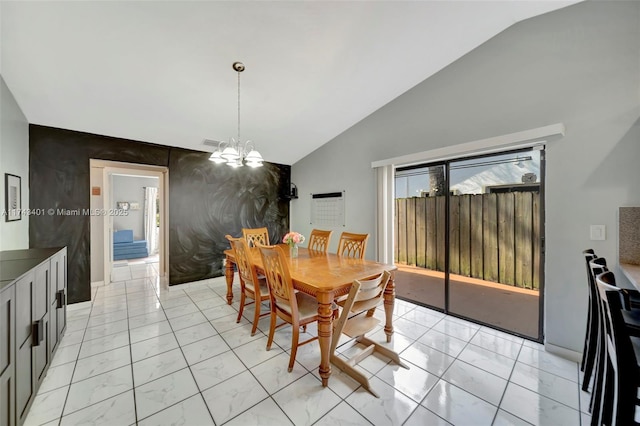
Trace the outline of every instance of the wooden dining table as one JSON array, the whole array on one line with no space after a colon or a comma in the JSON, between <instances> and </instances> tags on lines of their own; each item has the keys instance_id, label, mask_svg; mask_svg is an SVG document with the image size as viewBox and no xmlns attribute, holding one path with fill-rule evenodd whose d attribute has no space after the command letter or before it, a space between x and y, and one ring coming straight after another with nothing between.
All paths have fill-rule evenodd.
<instances>
[{"instance_id":1,"label":"wooden dining table","mask_svg":"<svg viewBox=\"0 0 640 426\"><path fill-rule=\"evenodd\" d=\"M345 258L333 254L310 251L304 248L299 248L297 258L289 258L290 274L293 282L294 288L316 298L318 302L318 334L321 356L319 371L323 386L327 386L331 374L330 349L333 331L333 315L332 304L336 298L348 294L354 280L372 278L385 271L391 272L392 276L386 288L384 295L384 306L386 321L384 328L387 342L390 342L393 334L392 316L395 297L395 288L393 280L393 271L397 268L393 265L385 264L367 260ZM229 249L224 252L226 256L226 265L225 272L227 287L227 301L230 305L233 300L232 284L233 286L235 258L233 251ZM263 263L258 248L250 248L251 261L259 272L263 270ZM283 244L284 251L289 256L289 247ZM372 309L367 315L373 315Z\"/></svg>"}]
</instances>

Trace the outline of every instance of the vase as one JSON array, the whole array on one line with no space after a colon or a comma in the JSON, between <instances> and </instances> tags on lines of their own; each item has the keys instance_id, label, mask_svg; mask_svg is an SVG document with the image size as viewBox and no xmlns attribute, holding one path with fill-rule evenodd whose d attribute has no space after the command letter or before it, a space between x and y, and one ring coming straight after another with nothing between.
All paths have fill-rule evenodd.
<instances>
[{"instance_id":1,"label":"vase","mask_svg":"<svg viewBox=\"0 0 640 426\"><path fill-rule=\"evenodd\" d=\"M294 245L290 245L290 258L297 258L298 256L298 248L297 244L292 244Z\"/></svg>"}]
</instances>

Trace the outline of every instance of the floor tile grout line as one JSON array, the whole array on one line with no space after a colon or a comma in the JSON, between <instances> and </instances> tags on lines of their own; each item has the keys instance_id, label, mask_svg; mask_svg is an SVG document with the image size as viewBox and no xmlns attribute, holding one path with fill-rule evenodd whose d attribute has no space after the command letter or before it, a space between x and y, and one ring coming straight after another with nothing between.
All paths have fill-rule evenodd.
<instances>
[{"instance_id":1,"label":"floor tile grout line","mask_svg":"<svg viewBox=\"0 0 640 426\"><path fill-rule=\"evenodd\" d=\"M106 399L95 403L83 408L83 409L96 404L115 397L124 393L131 391L133 395L134 401L134 408L135 422L132 424L137 424L137 406L135 398L135 378L133 372L133 358L131 348L132 346L130 338L130 330L127 326L127 330L129 335L129 345L128 343L130 360L129 365L131 369L132 388L115 395L113 395ZM100 375L105 374L111 371L116 371L112 369L93 376L87 378L82 380L86 380ZM127 305L128 297L129 293L125 292L125 305ZM127 323L129 319L128 314L128 307L127 310L127 318L126 316ZM125 289L127 280L124 280ZM119 367L115 369L121 368L123 367ZM81 411L77 410L73 412Z\"/></svg>"},{"instance_id":2,"label":"floor tile grout line","mask_svg":"<svg viewBox=\"0 0 640 426\"><path fill-rule=\"evenodd\" d=\"M178 344L178 347L180 350L184 359L190 374L196 386L196 389L198 389L198 393L201 397L203 401L211 419L215 423L214 416L203 394L203 390L200 387L200 385L197 380L189 362L188 361L183 349L183 346L178 339L175 332L173 326L169 320L168 322L170 327ZM202 313L197 305L198 312ZM162 411L170 407L164 407ZM217 332L212 324L211 327ZM188 298L193 301L187 293ZM196 343L195 341L190 343ZM164 306L163 309L164 312ZM205 339L200 339L203 340ZM162 302L161 303L162 306Z\"/></svg>"},{"instance_id":3,"label":"floor tile grout line","mask_svg":"<svg viewBox=\"0 0 640 426\"><path fill-rule=\"evenodd\" d=\"M497 408L496 415L493 417L495 422L495 417L501 408L502 401L506 392L506 390L509 384L512 383L517 386L517 383L510 381L516 366L519 361L519 357L522 350L524 346L525 338L521 343L519 343L520 347L518 352L518 356L514 359L509 357L506 357L514 360L514 363L508 378L507 380L507 384L504 391L499 404L498 403ZM468 340L465 346L455 358L454 363L457 359L467 364L464 360L460 359L459 356L469 345L472 345L488 351L496 354L505 356L497 352L472 343L473 338L479 333L482 332L482 326L476 330L476 331L472 337ZM569 406L560 401L558 401L548 396L546 396L520 385L518 385L539 395L549 399L566 407L575 411L575 408ZM530 366L532 367L552 375L562 378L562 377L542 369L540 369L535 366ZM494 334L490 334L494 337L514 343L516 343L511 340L503 338ZM441 377L450 369L453 364L453 361L450 365L443 373L439 379L446 380ZM484 371L497 377L502 378L493 373L482 368L476 367L483 371ZM490 404L496 406L483 398L479 397L481 399ZM456 338L456 336L451 336L445 333L444 334L448 336ZM452 383L447 382L454 386L460 387ZM460 388L461 389L469 393L466 389ZM431 390L423 400L426 399ZM439 350L434 348L432 349ZM529 365L524 363L522 364ZM432 328L436 326L434 325ZM462 324L465 325L467 324ZM439 330L434 330L437 331ZM531 348L534 349L536 348ZM519 416L514 416L517 417Z\"/></svg>"},{"instance_id":4,"label":"floor tile grout line","mask_svg":"<svg viewBox=\"0 0 640 426\"><path fill-rule=\"evenodd\" d=\"M518 356L517 356L508 378L507 383L504 390L503 389L502 395L498 404L498 409L495 414L492 423L493 424L496 420L500 410L507 412L512 415L521 420L526 421L518 416L502 408L502 403L506 394L509 384L513 383L511 379L512 379L517 363L517 358L518 359L522 350L524 343L522 343L518 352Z\"/></svg>"},{"instance_id":5,"label":"floor tile grout line","mask_svg":"<svg viewBox=\"0 0 640 426\"><path fill-rule=\"evenodd\" d=\"M552 397L541 393L529 388L526 386L515 382L511 380L512 374L508 382L518 386L535 393L541 396L571 409L580 413L582 413L580 407L581 405L580 394L578 391L578 409L572 407L567 404ZM533 368L542 372L570 382L580 388L579 383L574 382L571 380L555 374L549 372L519 361L516 361L516 364L514 364L514 372L518 362L529 367Z\"/></svg>"},{"instance_id":6,"label":"floor tile grout line","mask_svg":"<svg viewBox=\"0 0 640 426\"><path fill-rule=\"evenodd\" d=\"M435 415L440 418L442 418L428 409L422 405L422 403L433 389L435 387L435 383L427 392L421 401L417 401L416 406L409 414L402 424L405 424L418 409L418 407L422 407ZM403 335L406 339L412 340L412 343L403 350L397 353L399 356L406 350L410 347L417 342L421 343L417 341L426 334L433 329L434 326L440 322L444 318L439 318L434 324L427 328L427 330L415 339L405 335ZM373 377L377 378L411 400L415 402L415 401L412 397L397 389L392 385L388 383L378 375L383 369L391 364L393 360L391 360L377 372L373 373ZM415 311L415 307L406 312L397 318L402 318L409 313ZM440 377L428 371L424 370L428 374L435 376L437 378L436 385L440 378ZM405 359L404 361L412 365L421 370L423 370L418 366ZM349 396L356 392L361 386L353 391ZM362 415L355 407L352 407L354 410ZM346 397L344 402L352 406L346 401ZM406 321L412 321L408 319L404 318ZM396 331L394 326L394 336ZM370 420L365 418L366 420L368 421ZM428 347L428 345L424 345Z\"/></svg>"},{"instance_id":7,"label":"floor tile grout line","mask_svg":"<svg viewBox=\"0 0 640 426\"><path fill-rule=\"evenodd\" d=\"M182 399L174 402L164 407L160 410L152 413L138 420L137 417L137 412L136 415L136 424L151 417L177 405L195 396L200 395L202 398L202 392L198 390L197 392ZM144 386L148 384L153 382L184 370L188 369L188 366L167 375L158 378L139 386ZM206 407L206 400L205 405Z\"/></svg>"},{"instance_id":8,"label":"floor tile grout line","mask_svg":"<svg viewBox=\"0 0 640 426\"><path fill-rule=\"evenodd\" d=\"M572 380L555 373L540 367L536 365L530 364L526 362L522 361L518 359L517 362L519 362L523 364L536 369L545 373L570 381L579 385L579 382ZM546 353L548 352L543 352Z\"/></svg>"},{"instance_id":9,"label":"floor tile grout line","mask_svg":"<svg viewBox=\"0 0 640 426\"><path fill-rule=\"evenodd\" d=\"M464 346L456 356L451 358L455 358L444 371L439 376L435 375L438 379L450 384L450 385L462 390L467 393L487 403L492 406L496 407L496 415L495 413L493 421L495 421L495 417L500 409L500 404L496 405L488 401L484 398L478 396L459 386L444 379L444 376L451 368L456 361L459 361L466 364L471 365L476 368L503 380L505 379L491 372L481 368L468 363L461 359L459 357L469 345L479 347L493 353L500 355L500 354L482 347L472 344L471 342L476 335L481 332L481 328L478 328L466 342ZM429 390L425 396L418 404L419 405L430 411L423 403L436 386L438 382ZM424 345L432 349L443 353L447 356L452 357L448 353L440 351L436 348L434 348L428 345ZM461 340L455 336L452 336L446 333L441 333L448 337L452 337ZM503 392L503 396L508 385L510 381L506 380L505 390ZM433 329L440 321L431 328ZM406 361L411 363L413 366L414 364L409 361L407 359ZM515 366L515 359L514 361L514 367L512 367L512 371ZM445 317L440 320L443 320L448 317ZM428 371L426 373L434 374ZM439 332L437 329L433 331ZM418 342L418 338L414 342ZM467 324L460 324L465 326ZM416 366L417 368L421 367ZM446 419L443 420L447 421ZM436 415L438 414L434 413Z\"/></svg>"},{"instance_id":10,"label":"floor tile grout line","mask_svg":"<svg viewBox=\"0 0 640 426\"><path fill-rule=\"evenodd\" d=\"M127 330L129 338L129 351L132 387L131 391L132 391L134 407L134 424L137 425L138 423L138 405L136 399L136 393L135 391L136 387L134 371L134 366L132 346L131 337L131 329L129 326L129 322L128 301L129 297L126 291L127 287L126 281L125 283L125 295L127 311Z\"/></svg>"},{"instance_id":11,"label":"floor tile grout line","mask_svg":"<svg viewBox=\"0 0 640 426\"><path fill-rule=\"evenodd\" d=\"M307 372L301 376L288 384L272 393L269 392L255 375L251 369L256 367L259 365L267 362L279 355L275 355L263 361L262 361L250 368L246 365L244 361L236 354L235 349L240 347L251 343L253 341L249 341L243 344L236 347L237 348L232 348L225 339L225 343L230 346L231 350L243 365L246 369L264 390L267 393L268 397L255 404L251 407L244 411L245 412L255 406L261 403L266 399L271 398L275 404L285 415L291 422L295 424L280 405L277 402L273 397L275 394L292 385L296 382L300 380L304 377L310 374L315 378L312 371L309 371L305 366L301 364L296 360L294 362ZM327 389L328 389L340 399L340 402L333 407L324 414L327 414L336 407L344 400L331 389L327 385ZM276 342L272 342L281 349L283 354L289 353ZM240 413L232 418L227 420L227 422L232 420L232 419L237 417L243 413ZM264 331L258 328L256 331L260 331L264 336ZM248 319L244 316L243 314L243 318ZM223 340L225 338L221 336ZM237 375L242 374L241 372ZM232 306L231 304L227 306ZM267 335L263 337L268 337ZM232 377L236 377L236 375ZM213 386L217 386L217 384ZM356 390L360 387L359 386ZM249 323L252 324L252 322ZM240 327L235 327L238 328ZM212 388L207 388L210 389Z\"/></svg>"},{"instance_id":12,"label":"floor tile grout line","mask_svg":"<svg viewBox=\"0 0 640 426\"><path fill-rule=\"evenodd\" d=\"M83 344L84 344L84 339L88 327L86 325L83 332L83 337L80 343L80 347L78 349L78 353L74 362L74 366L68 386L67 391L62 407L58 421L58 425L60 425L64 416L64 412L72 385L74 384L73 380L76 370ZM91 316L91 313L93 310L95 300L91 300L89 314L87 318L87 324ZM37 393L34 397L34 400L37 396ZM61 337L64 338L64 335ZM60 344L60 341L57 343ZM66 322L65 325L66 328Z\"/></svg>"},{"instance_id":13,"label":"floor tile grout line","mask_svg":"<svg viewBox=\"0 0 640 426\"><path fill-rule=\"evenodd\" d=\"M81 408L68 413L63 416L61 416L60 421L61 422L63 417L66 417L84 410L91 407L109 400L122 395L128 392L133 392L133 388L132 388L120 392L109 397L105 399L91 403ZM47 424L46 422L43 424Z\"/></svg>"},{"instance_id":14,"label":"floor tile grout line","mask_svg":"<svg viewBox=\"0 0 640 426\"><path fill-rule=\"evenodd\" d=\"M276 405L283 413L288 418L289 418L287 414L282 409L272 397L273 394L270 393L258 379L250 369L255 367L272 359L278 355L275 355L261 362L250 368L246 365L244 361L236 354L235 350L237 348L251 343L252 341L245 342L244 344L240 345L235 348L231 347L218 330L216 328L216 331L221 338L230 349L222 353L225 353L231 351L238 359L245 369L245 370L218 383L206 389L202 390L196 380L192 370L191 369L191 365L188 365L194 380L200 392L211 417L213 420L213 416L211 412L210 408L206 402L206 398L205 398L203 393L212 388L230 380L235 377L247 371L254 379L263 389L267 395L267 397L261 400L257 403L248 408L242 412L231 418L226 420L224 423L228 422L239 416L267 399L271 398ZM307 371L307 373L290 383L289 385L300 379L310 372L302 365L299 366ZM286 351L275 342L274 342L283 352L281 353L286 353ZM196 305L200 313L204 314L200 307ZM195 365L205 361L212 358L208 358L199 362L194 364ZM186 292L188 298L193 301L192 297ZM226 331L234 330L233 329L241 327L242 326L236 327ZM216 293L216 296L221 298L223 297ZM238 316L234 314L229 314L228 316L234 315L236 317ZM264 335L264 331L260 330L259 331ZM179 342L179 346L182 350L182 346ZM221 353L215 356L214 357L223 354ZM230 306L234 309L232 305L226 305ZM210 324L213 320L209 320ZM211 326L215 329L212 323ZM197 342L191 342L192 344ZM223 304L219 306L224 306ZM184 357L184 351L183 354Z\"/></svg>"},{"instance_id":15,"label":"floor tile grout line","mask_svg":"<svg viewBox=\"0 0 640 426\"><path fill-rule=\"evenodd\" d=\"M460 389L467 393L468 393L492 405L487 401L456 385L447 381L447 380L443 378L446 373L457 360L464 362L461 358L460 360L459 357L470 344L470 342L477 333L479 329L473 333L473 335L466 341L465 345L459 353L455 356L453 361L449 365L448 367L444 369L438 377L438 381L442 380L443 381L450 384L450 385ZM428 408L423 403L429 396L436 386L438 382L437 381L434 385L425 396L418 404L421 405L428 410ZM440 323L448 317L446 316L440 320L442 321L437 322ZM448 336L450 336L446 333L442 333ZM450 356L449 354L445 353L445 355ZM434 324L434 328L435 326L438 324ZM454 335L449 337L455 337ZM446 418L445 421L449 421ZM487 371L482 369L480 370ZM439 330L434 330L437 331Z\"/></svg>"},{"instance_id":16,"label":"floor tile grout line","mask_svg":"<svg viewBox=\"0 0 640 426\"><path fill-rule=\"evenodd\" d=\"M499 355L503 355L501 353L484 347L471 342L475 336L477 336L479 332L483 331L483 327L482 326L477 329L473 335L465 344L463 348L458 354L458 355L454 357L453 356L454 360L452 363L459 359L459 355L470 345L473 345L477 347L488 351ZM416 338L413 338L405 335L400 332L398 333L411 342L403 351L405 350L416 343L421 338L427 333L431 330L439 323L448 316L444 316L441 318L435 323L430 327L426 327L428 328ZM521 362L518 359L525 345L521 342L519 351L518 356L515 360L510 373L509 377L507 381L507 385L512 382L511 381L515 367L516 367L518 362ZM534 368L539 371L544 372L551 375L563 378L565 378L547 370L538 368L538 366L528 364L523 362L523 364L528 366ZM396 317L405 319L405 320L413 322L413 321L407 318L403 317L408 314L412 311L415 311L416 307L413 307L413 308L405 312L401 315ZM85 339L87 328L89 328L85 326L83 334L83 339L82 339L80 348L78 354L81 352L82 346L85 342L84 337ZM390 364L389 360L385 365L374 374L372 372L372 375L379 378L380 379L377 375L385 368ZM325 413L324 413L322 417L315 422L317 422L333 410L339 405L340 405L340 402L337 403L336 406L332 407ZM237 356L236 350L242 346L251 343L250 341L246 342L241 345L236 347L237 348L232 348L229 350L233 351L234 355ZM215 293L216 293L218 297L223 298L223 296L213 288L211 287L210 283L206 285L210 289ZM442 373L441 375L437 376L436 377L440 380L445 373L451 368L450 364ZM340 400L345 402L346 404L350 406L346 401L346 397L347 399L354 391L348 395L344 398L342 398L339 394L338 396ZM302 368L308 372L306 374L301 377L303 377L310 373L313 375L313 372L307 368L303 365L302 364ZM133 292L131 293L125 293L127 298L129 298L129 296L134 297L138 297L133 295L141 292ZM175 331L173 327L174 327L170 322L168 318L167 317L167 321L169 322L170 327L173 332L175 338ZM252 374L251 369L247 368L245 362L240 359L241 362L246 369L250 371L250 374ZM504 398L504 393L506 393L506 387L503 393L502 398L498 406L499 410L502 403L502 399ZM74 362L75 363L74 368L74 373L72 374L75 374L75 369L77 365L77 363L79 359L79 355L78 356ZM190 300L193 300L190 294L185 291L184 290L184 294L188 296ZM557 402L561 404L566 406L567 405L557 401L556 401L552 398L546 397L555 402ZM300 378L296 380L295 380L284 387L290 386L298 380L300 379ZM183 351L182 346L178 341L178 347L179 345L184 357L184 353ZM430 347L429 345L424 345L427 347L434 350L439 351L438 349ZM360 414L361 416L362 414L354 407L350 407ZM131 360L131 365L133 365L133 360L132 355L130 352ZM408 419L412 416L415 411L415 410L406 418ZM199 312L203 311L200 307L196 305ZM448 337L455 338L455 336L449 335L445 333ZM164 305L162 305L162 301L160 301L163 311L164 313ZM504 338L501 336L494 335L494 337L499 338ZM425 398L427 397L432 390L432 389L426 394ZM277 403L276 404L280 410L284 411ZM273 401L273 395L269 393L269 398L270 396ZM214 326L211 323L212 320L208 320L211 326ZM131 349L132 343L130 342L129 346L131 351ZM204 398L202 394L202 391L200 391L201 397ZM580 402L579 400L578 405L580 408L581 400ZM287 351L281 348L285 354ZM260 403L261 403L268 398L265 398L265 399L259 402ZM580 416L581 410L577 410ZM128 312L127 313L127 320L129 319ZM129 334L131 330L130 328L129 328L128 329ZM264 330L260 330L263 334L264 334ZM216 333L217 331L219 335L222 333L219 333L216 328ZM168 408L169 407L164 407L163 410ZM538 348L534 348L532 349L539 350ZM246 412L246 410L245 409L242 413ZM414 323L420 325L422 325L419 323ZM542 397L544 395L538 394ZM567 406L569 408L574 409L571 407ZM89 314L89 320L91 318ZM438 332L440 331L438 330L434 330ZM524 387L522 388L526 389L528 388ZM578 398L580 398L580 395L578 395ZM422 404L418 403L418 406ZM269 360L265 360L264 362L268 361ZM188 364L187 362L187 366L190 367ZM490 372L489 372L487 373L494 374ZM92 302L92 307L94 306ZM68 391L67 393L67 398L68 396ZM60 422L62 417L61 415ZM192 342L190 343L194 343L196 342ZM461 362L465 362L463 361L461 360ZM534 391L534 393L538 393L536 392ZM274 392L274 394L276 393L278 392ZM136 418L137 420L137 416L136 414ZM495 421L495 417L494 415L494 419ZM87 324L88 326L88 323L88 319ZM449 356L448 354L445 355ZM436 415L438 414L433 413ZM98 294L98 292L95 293ZM516 385L516 383L513 384ZM367 421L369 421L368 418ZM166 318L166 313L165 316ZM187 315L189 314L184 314ZM88 342L91 340L87 341ZM271 359L273 358L268 358ZM421 367L416 367L419 368ZM487 370L482 370L485 371ZM433 373L428 373L431 374ZM358 389L357 387L356 390ZM189 397L190 398L193 396ZM423 400L424 402L424 397Z\"/></svg>"}]
</instances>

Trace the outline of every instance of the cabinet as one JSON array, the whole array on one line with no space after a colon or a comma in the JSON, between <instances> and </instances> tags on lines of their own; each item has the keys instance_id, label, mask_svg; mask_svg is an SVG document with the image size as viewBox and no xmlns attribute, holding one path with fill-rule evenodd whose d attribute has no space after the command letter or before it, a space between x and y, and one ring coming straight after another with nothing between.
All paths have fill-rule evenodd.
<instances>
[{"instance_id":1,"label":"cabinet","mask_svg":"<svg viewBox=\"0 0 640 426\"><path fill-rule=\"evenodd\" d=\"M15 322L11 320L15 318L15 288L11 286L0 291L0 424L5 425L11 425L15 424L15 393L11 391L15 386Z\"/></svg>"},{"instance_id":2,"label":"cabinet","mask_svg":"<svg viewBox=\"0 0 640 426\"><path fill-rule=\"evenodd\" d=\"M49 326L49 349L52 355L57 348L59 341L66 327L66 294L67 272L67 253L65 248L53 256L50 261L51 271L51 285L49 295L49 309L50 313Z\"/></svg>"},{"instance_id":3,"label":"cabinet","mask_svg":"<svg viewBox=\"0 0 640 426\"><path fill-rule=\"evenodd\" d=\"M66 248L61 249L37 249L0 252L0 316L0 337L2 344L0 351L1 394L0 401L0 424L9 426L20 425L25 421L31 404L42 381L64 331L66 322Z\"/></svg>"},{"instance_id":4,"label":"cabinet","mask_svg":"<svg viewBox=\"0 0 640 426\"><path fill-rule=\"evenodd\" d=\"M16 377L15 384L16 414L19 419L24 420L28 405L34 392L33 371L32 342L32 312L31 295L34 289L34 272L30 271L14 283L16 293L16 338Z\"/></svg>"}]
</instances>

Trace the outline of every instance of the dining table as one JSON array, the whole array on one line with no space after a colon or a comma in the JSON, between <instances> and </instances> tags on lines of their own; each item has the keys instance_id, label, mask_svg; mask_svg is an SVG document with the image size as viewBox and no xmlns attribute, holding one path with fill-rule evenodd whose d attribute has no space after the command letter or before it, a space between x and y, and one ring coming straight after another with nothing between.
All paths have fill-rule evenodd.
<instances>
[{"instance_id":1,"label":"dining table","mask_svg":"<svg viewBox=\"0 0 640 426\"><path fill-rule=\"evenodd\" d=\"M288 259L290 272L294 288L317 299L318 305L318 338L321 356L319 371L323 386L327 386L331 373L330 352L333 330L333 308L335 299L348 294L354 280L362 280L375 277L385 271L390 271L391 277L384 293L384 299L385 323L384 330L387 342L391 341L393 333L392 316L395 298L395 287L393 279L393 271L397 269L395 265L381 263L369 260L348 258L329 253L312 251L305 248L299 248L297 257L291 258L289 246L282 244ZM235 258L233 250L229 249L224 251L226 258L225 274L227 286L227 301L230 305L233 300L233 285L235 265ZM264 272L262 259L258 247L253 247L249 249L251 262L259 273ZM375 307L366 314L370 316L374 314Z\"/></svg>"}]
</instances>

